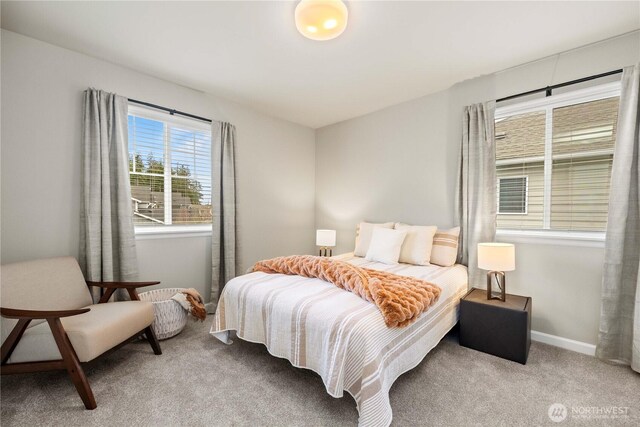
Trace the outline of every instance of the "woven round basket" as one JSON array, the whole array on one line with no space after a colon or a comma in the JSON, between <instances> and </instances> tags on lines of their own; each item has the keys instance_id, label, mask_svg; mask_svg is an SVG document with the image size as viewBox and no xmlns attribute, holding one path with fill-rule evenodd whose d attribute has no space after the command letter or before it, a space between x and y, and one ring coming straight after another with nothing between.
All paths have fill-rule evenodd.
<instances>
[{"instance_id":1,"label":"woven round basket","mask_svg":"<svg viewBox=\"0 0 640 427\"><path fill-rule=\"evenodd\" d=\"M140 301L148 301L153 304L155 313L155 319L152 325L152 329L159 340L163 340L175 336L183 330L187 322L188 312L176 301L171 299L175 294L183 290L183 288L167 288L148 291L139 294Z\"/></svg>"}]
</instances>

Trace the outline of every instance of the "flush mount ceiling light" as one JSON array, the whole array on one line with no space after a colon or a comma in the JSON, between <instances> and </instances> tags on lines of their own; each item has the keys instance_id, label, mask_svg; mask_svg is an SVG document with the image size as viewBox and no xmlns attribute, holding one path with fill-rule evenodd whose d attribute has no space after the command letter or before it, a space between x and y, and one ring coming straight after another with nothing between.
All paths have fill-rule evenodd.
<instances>
[{"instance_id":1,"label":"flush mount ceiling light","mask_svg":"<svg viewBox=\"0 0 640 427\"><path fill-rule=\"evenodd\" d=\"M296 6L295 13L295 20L296 26L299 32L306 37L315 40L329 40L338 37L346 28L348 17L348 11L343 1L339 0L303 0Z\"/></svg>"}]
</instances>

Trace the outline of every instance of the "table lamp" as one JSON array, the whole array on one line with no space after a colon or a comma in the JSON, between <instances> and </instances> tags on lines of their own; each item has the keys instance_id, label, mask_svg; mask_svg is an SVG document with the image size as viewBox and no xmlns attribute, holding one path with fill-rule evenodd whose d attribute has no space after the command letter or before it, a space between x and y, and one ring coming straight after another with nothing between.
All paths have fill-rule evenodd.
<instances>
[{"instance_id":1,"label":"table lamp","mask_svg":"<svg viewBox=\"0 0 640 427\"><path fill-rule=\"evenodd\" d=\"M332 252L331 248L336 245L336 230L325 230L321 229L316 231L316 245L320 247L319 256L332 256Z\"/></svg>"},{"instance_id":2,"label":"table lamp","mask_svg":"<svg viewBox=\"0 0 640 427\"><path fill-rule=\"evenodd\" d=\"M506 284L505 271L511 271L515 270L515 248L513 244L503 243L479 243L477 247L478 268L485 270L490 270L487 274L487 300L498 299L502 301L506 301ZM499 297L492 296L492 282L494 277L497 284L501 292Z\"/></svg>"}]
</instances>

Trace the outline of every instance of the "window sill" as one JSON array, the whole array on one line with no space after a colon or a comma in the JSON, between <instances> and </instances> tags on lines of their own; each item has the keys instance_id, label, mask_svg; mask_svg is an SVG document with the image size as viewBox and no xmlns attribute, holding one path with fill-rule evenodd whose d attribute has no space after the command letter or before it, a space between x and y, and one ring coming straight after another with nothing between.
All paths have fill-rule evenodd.
<instances>
[{"instance_id":1,"label":"window sill","mask_svg":"<svg viewBox=\"0 0 640 427\"><path fill-rule=\"evenodd\" d=\"M502 229L496 231L496 240L500 242L515 243L523 243L536 244L570 246L595 247L604 248L605 240L605 232L575 232L557 231L535 230L512 230Z\"/></svg>"},{"instance_id":2,"label":"window sill","mask_svg":"<svg viewBox=\"0 0 640 427\"><path fill-rule=\"evenodd\" d=\"M192 225L190 226L149 226L135 227L135 239L138 240L156 239L177 238L200 237L210 237L212 232L212 225Z\"/></svg>"}]
</instances>

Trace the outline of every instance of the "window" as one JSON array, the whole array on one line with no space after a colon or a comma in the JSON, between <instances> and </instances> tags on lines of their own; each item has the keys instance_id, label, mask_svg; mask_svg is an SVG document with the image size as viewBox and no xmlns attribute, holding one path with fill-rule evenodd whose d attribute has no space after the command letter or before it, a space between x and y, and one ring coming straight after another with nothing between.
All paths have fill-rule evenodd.
<instances>
[{"instance_id":1,"label":"window","mask_svg":"<svg viewBox=\"0 0 640 427\"><path fill-rule=\"evenodd\" d=\"M528 176L523 176L521 177L504 177L498 178L498 214L527 214L527 195Z\"/></svg>"},{"instance_id":2,"label":"window","mask_svg":"<svg viewBox=\"0 0 640 427\"><path fill-rule=\"evenodd\" d=\"M210 224L212 217L211 194L211 131L208 123L176 116L150 109L130 105L128 117L129 161L131 194L135 227Z\"/></svg>"},{"instance_id":3,"label":"window","mask_svg":"<svg viewBox=\"0 0 640 427\"><path fill-rule=\"evenodd\" d=\"M545 230L571 232L604 232L606 227L610 179L616 131L620 86L617 82L561 94L496 109L495 125L498 209L497 222L498 229L527 230Z\"/></svg>"}]
</instances>

